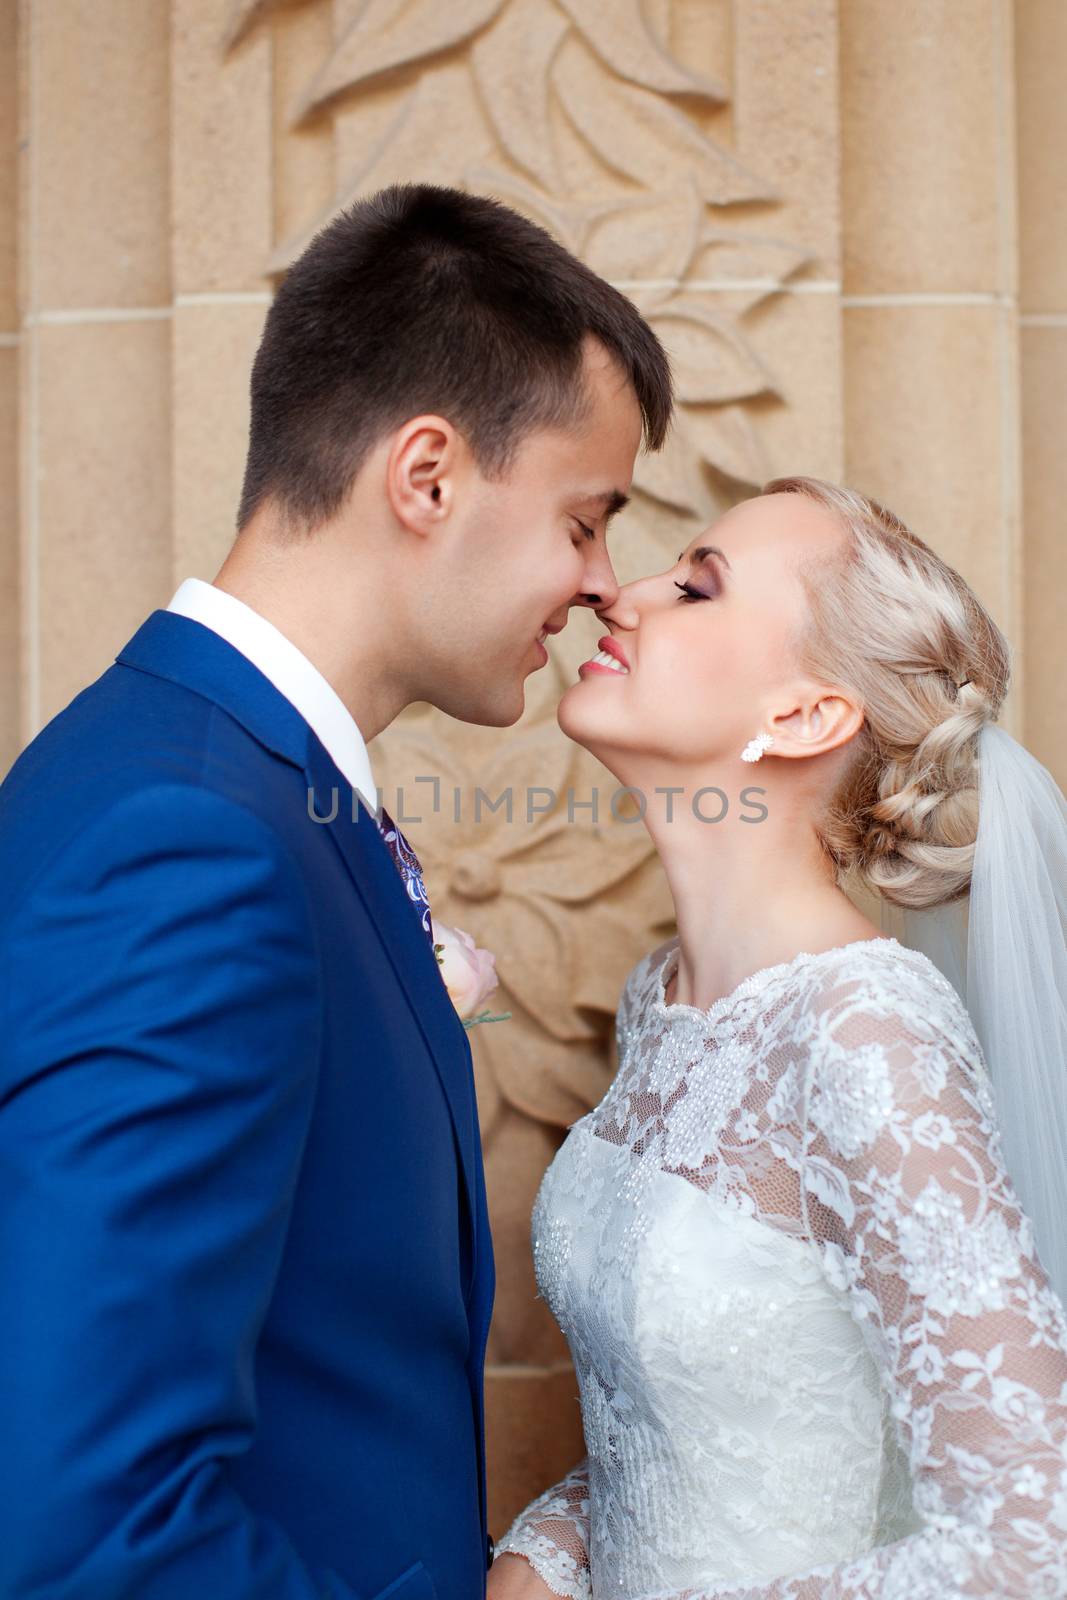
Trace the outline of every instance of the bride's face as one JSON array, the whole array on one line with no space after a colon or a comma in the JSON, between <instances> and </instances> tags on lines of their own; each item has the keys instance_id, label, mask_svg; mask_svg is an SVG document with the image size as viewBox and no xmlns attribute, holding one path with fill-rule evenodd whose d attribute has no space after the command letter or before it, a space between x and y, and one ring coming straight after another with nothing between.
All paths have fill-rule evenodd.
<instances>
[{"instance_id":1,"label":"bride's face","mask_svg":"<svg viewBox=\"0 0 1067 1600\"><path fill-rule=\"evenodd\" d=\"M806 596L796 565L830 555L839 545L841 533L829 511L803 496L783 494L752 498L734 507L691 543L671 568L621 587L616 603L598 614L608 626L611 651L628 670L588 663L560 701L558 719L562 730L614 769L614 758L639 755L695 772L737 762L743 747L761 730L785 725L804 683L795 653L805 622Z\"/></svg>"}]
</instances>

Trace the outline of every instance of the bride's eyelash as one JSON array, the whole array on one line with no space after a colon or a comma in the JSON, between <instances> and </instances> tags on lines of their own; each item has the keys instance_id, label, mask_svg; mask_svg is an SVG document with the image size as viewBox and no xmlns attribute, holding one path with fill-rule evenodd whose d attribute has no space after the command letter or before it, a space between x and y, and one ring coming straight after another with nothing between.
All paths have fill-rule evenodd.
<instances>
[{"instance_id":1,"label":"bride's eyelash","mask_svg":"<svg viewBox=\"0 0 1067 1600\"><path fill-rule=\"evenodd\" d=\"M596 535L595 530L586 525L579 519L575 518L576 525L582 530L583 535L590 539L595 539Z\"/></svg>"},{"instance_id":2,"label":"bride's eyelash","mask_svg":"<svg viewBox=\"0 0 1067 1600\"><path fill-rule=\"evenodd\" d=\"M679 583L675 581L675 587L683 591L681 598L688 600L709 600L714 597L697 589L692 585L688 583Z\"/></svg>"}]
</instances>

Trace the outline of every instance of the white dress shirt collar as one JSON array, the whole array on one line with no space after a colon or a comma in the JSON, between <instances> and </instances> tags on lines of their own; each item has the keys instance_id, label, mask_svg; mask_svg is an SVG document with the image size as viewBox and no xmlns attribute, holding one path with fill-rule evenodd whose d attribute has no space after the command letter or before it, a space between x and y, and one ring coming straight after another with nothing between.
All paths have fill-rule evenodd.
<instances>
[{"instance_id":1,"label":"white dress shirt collar","mask_svg":"<svg viewBox=\"0 0 1067 1600\"><path fill-rule=\"evenodd\" d=\"M372 812L377 806L377 795L366 744L352 715L327 680L304 654L277 627L244 602L212 584L193 577L183 581L166 608L199 622L226 640L260 670L306 720L348 782L360 792Z\"/></svg>"}]
</instances>

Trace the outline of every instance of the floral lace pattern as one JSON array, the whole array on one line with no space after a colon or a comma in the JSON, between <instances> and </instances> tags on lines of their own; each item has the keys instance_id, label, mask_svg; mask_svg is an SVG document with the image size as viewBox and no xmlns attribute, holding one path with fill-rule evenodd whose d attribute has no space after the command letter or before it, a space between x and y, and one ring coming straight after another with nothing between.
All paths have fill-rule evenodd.
<instances>
[{"instance_id":1,"label":"floral lace pattern","mask_svg":"<svg viewBox=\"0 0 1067 1600\"><path fill-rule=\"evenodd\" d=\"M930 961L890 939L871 939L762 970L706 1011L664 1000L678 958L676 941L649 954L628 977L616 1018L620 1069L601 1105L574 1124L544 1179L533 1214L537 1280L571 1346L581 1397L588 1458L518 1518L498 1549L525 1556L555 1593L578 1600L683 1600L937 1600L1067 1596L1067 1319L1035 1253L1032 1232L1003 1165L987 1069L964 1006Z\"/></svg>"}]
</instances>

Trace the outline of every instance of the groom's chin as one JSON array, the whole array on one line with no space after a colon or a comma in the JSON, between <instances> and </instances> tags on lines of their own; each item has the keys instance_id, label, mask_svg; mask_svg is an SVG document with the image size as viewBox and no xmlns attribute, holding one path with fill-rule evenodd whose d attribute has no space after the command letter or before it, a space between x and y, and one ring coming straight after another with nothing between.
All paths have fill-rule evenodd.
<instances>
[{"instance_id":1,"label":"groom's chin","mask_svg":"<svg viewBox=\"0 0 1067 1600\"><path fill-rule=\"evenodd\" d=\"M483 691L476 697L471 697L463 706L452 710L452 715L470 724L491 727L510 727L519 721L525 709L525 698L524 687L521 682L510 687L500 686L491 694Z\"/></svg>"}]
</instances>

